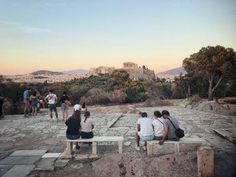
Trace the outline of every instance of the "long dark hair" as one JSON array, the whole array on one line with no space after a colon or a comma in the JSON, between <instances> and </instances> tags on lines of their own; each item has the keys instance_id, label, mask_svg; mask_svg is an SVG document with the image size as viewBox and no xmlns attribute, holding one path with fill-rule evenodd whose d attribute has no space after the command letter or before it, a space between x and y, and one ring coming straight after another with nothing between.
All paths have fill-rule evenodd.
<instances>
[{"instance_id":1,"label":"long dark hair","mask_svg":"<svg viewBox=\"0 0 236 177\"><path fill-rule=\"evenodd\" d=\"M88 111L87 110L84 114L85 117L84 122L85 123L87 119L90 115L90 112Z\"/></svg>"}]
</instances>

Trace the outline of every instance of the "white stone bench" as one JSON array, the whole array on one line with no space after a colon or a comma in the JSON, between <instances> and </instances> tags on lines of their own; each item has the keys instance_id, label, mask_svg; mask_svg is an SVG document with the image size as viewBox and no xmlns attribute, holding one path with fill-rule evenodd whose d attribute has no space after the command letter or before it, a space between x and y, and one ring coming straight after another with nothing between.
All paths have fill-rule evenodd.
<instances>
[{"instance_id":1,"label":"white stone bench","mask_svg":"<svg viewBox=\"0 0 236 177\"><path fill-rule=\"evenodd\" d=\"M61 158L71 158L72 156L73 147L73 143L77 142L79 143L88 142L92 142L92 153L93 155L97 155L97 143L100 142L118 142L118 150L119 154L122 154L123 148L123 143L124 139L123 136L94 136L93 138L87 139L81 139L83 138L73 140L67 139L66 138L67 145L66 150L62 153Z\"/></svg>"},{"instance_id":2,"label":"white stone bench","mask_svg":"<svg viewBox=\"0 0 236 177\"><path fill-rule=\"evenodd\" d=\"M147 141L147 155L162 155L175 153L184 152L196 151L199 146L204 145L206 144L205 140L204 140L200 138L196 138L186 137L187 138L183 138L178 141L168 141L170 140L165 141L163 145L159 145L159 141L157 140L151 141Z\"/></svg>"}]
</instances>

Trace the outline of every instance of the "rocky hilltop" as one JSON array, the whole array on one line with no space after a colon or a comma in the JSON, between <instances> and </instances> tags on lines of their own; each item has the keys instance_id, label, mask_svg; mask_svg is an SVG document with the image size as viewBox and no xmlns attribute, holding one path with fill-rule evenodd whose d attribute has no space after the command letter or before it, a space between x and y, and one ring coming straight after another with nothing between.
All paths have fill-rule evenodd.
<instances>
[{"instance_id":1,"label":"rocky hilltop","mask_svg":"<svg viewBox=\"0 0 236 177\"><path fill-rule=\"evenodd\" d=\"M33 72L32 71L31 75L63 75L63 73L61 72L57 72L45 70L41 70Z\"/></svg>"}]
</instances>

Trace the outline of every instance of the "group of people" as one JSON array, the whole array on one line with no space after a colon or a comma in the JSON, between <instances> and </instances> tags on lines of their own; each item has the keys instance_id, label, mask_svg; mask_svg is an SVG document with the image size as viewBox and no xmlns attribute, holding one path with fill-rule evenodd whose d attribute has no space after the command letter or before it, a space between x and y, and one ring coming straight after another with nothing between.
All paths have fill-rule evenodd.
<instances>
[{"instance_id":1,"label":"group of people","mask_svg":"<svg viewBox=\"0 0 236 177\"><path fill-rule=\"evenodd\" d=\"M176 118L170 116L170 114L167 110L163 110L162 113L160 111L156 111L155 110L153 119L148 117L148 116L146 112L142 112L140 113L141 117L137 120L136 141L136 150L140 151L140 139L145 142L143 149L146 150L147 141L155 140L159 140L159 144L161 145L163 144L165 140L179 140L179 139L176 135L175 131L179 128L179 124Z\"/></svg>"},{"instance_id":2,"label":"group of people","mask_svg":"<svg viewBox=\"0 0 236 177\"><path fill-rule=\"evenodd\" d=\"M58 102L59 101L61 104L62 113L63 117L62 120L66 121L68 117L68 112L69 106L71 106L72 105L66 91L64 91L60 99L58 101L58 98L56 94L52 92L54 91L53 90L49 90L49 92L43 100L39 100L37 94L36 90L32 92L31 88L29 88L25 90L23 94L24 108L24 116L27 117L29 116L30 112L31 109L32 111L32 115L35 116L37 115L37 111L39 107L40 103L44 108L44 103L45 101L48 105L50 113L50 118L53 119L53 111L55 114L55 116L58 121L57 101ZM86 106L84 102L81 109L83 111L87 110L86 109Z\"/></svg>"},{"instance_id":3,"label":"group of people","mask_svg":"<svg viewBox=\"0 0 236 177\"><path fill-rule=\"evenodd\" d=\"M73 115L66 120L65 124L67 125L66 136L69 139L77 139L81 137L82 138L92 138L94 135L92 130L94 129L94 125L92 120L90 117L90 112L86 109L82 108L79 104L75 104L77 105L74 105L74 110ZM76 144L76 149L79 149L80 147L77 142ZM80 116L83 114L85 116Z\"/></svg>"}]
</instances>

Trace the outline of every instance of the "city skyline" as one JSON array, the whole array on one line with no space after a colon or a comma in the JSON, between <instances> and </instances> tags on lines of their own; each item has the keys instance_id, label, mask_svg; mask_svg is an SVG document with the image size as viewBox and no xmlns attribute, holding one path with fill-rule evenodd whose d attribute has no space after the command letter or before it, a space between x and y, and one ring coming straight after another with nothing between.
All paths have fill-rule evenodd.
<instances>
[{"instance_id":1,"label":"city skyline","mask_svg":"<svg viewBox=\"0 0 236 177\"><path fill-rule=\"evenodd\" d=\"M227 48L231 48L236 49L236 2L232 0L223 1L219 0L185 0L181 1L175 0L164 1L154 0L141 1L141 0L120 1L110 0L73 1L59 0L43 0L39 1L33 0L14 0L10 1L4 0L0 0L0 52L1 70L0 74L6 75L13 74L26 74L38 70L63 71L77 69L89 69L93 67L102 66L107 66L121 68L123 63L127 61L134 62L141 66L144 65L156 72L159 72L182 66L182 60L194 53L199 51L203 47L221 45Z\"/></svg>"}]
</instances>

